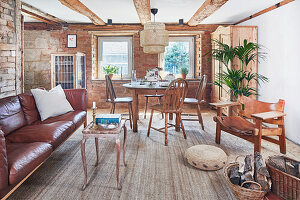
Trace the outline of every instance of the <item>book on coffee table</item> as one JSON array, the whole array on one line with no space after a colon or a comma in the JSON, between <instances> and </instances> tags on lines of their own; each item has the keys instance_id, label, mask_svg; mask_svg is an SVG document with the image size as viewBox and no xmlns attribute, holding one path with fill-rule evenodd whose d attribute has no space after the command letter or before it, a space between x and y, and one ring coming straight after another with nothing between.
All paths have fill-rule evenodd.
<instances>
[{"instance_id":1,"label":"book on coffee table","mask_svg":"<svg viewBox=\"0 0 300 200\"><path fill-rule=\"evenodd\" d=\"M101 114L97 115L95 119L95 123L96 125L101 124L119 124L121 120L122 115L120 114Z\"/></svg>"}]
</instances>

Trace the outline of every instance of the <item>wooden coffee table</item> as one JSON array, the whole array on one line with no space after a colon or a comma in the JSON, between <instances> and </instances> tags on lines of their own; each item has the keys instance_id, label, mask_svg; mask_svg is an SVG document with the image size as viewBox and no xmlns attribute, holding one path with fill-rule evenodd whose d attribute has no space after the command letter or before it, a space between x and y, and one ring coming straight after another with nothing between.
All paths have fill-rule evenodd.
<instances>
[{"instance_id":1,"label":"wooden coffee table","mask_svg":"<svg viewBox=\"0 0 300 200\"><path fill-rule=\"evenodd\" d=\"M120 151L120 134L123 128L124 130L123 151L123 161L125 166L126 166L125 159L125 145L127 133L127 129L125 125L126 120L121 120L118 127L114 129L105 129L99 125L97 129L90 129L94 123L90 123L82 132L83 134L83 138L81 144L81 151L83 166L85 178L84 181L83 190L86 188L87 184L87 168L85 152L85 144L87 139L90 138L95 138L96 151L97 157L96 165L98 164L99 158L99 150L98 139L100 138L104 138L102 139L108 138L115 139L116 143L117 154L116 169L117 181L117 185L118 189L121 189L121 186L119 182L119 171Z\"/></svg>"}]
</instances>

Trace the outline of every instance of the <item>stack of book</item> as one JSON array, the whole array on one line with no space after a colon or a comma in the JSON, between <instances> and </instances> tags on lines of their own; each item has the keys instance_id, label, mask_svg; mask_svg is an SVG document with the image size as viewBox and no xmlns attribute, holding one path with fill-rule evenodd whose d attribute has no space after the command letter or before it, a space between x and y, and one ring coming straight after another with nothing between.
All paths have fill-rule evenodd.
<instances>
[{"instance_id":1,"label":"stack of book","mask_svg":"<svg viewBox=\"0 0 300 200\"><path fill-rule=\"evenodd\" d=\"M100 114L98 115L97 115L95 119L95 123L96 125L107 124L119 124L121 120L121 114Z\"/></svg>"}]
</instances>

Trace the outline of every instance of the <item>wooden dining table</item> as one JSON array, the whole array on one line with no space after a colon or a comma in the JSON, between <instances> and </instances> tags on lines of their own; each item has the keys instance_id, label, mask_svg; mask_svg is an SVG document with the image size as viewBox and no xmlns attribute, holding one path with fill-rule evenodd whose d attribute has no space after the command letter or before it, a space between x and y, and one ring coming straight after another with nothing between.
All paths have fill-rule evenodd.
<instances>
[{"instance_id":1,"label":"wooden dining table","mask_svg":"<svg viewBox=\"0 0 300 200\"><path fill-rule=\"evenodd\" d=\"M133 132L138 132L138 125L137 121L139 120L139 100L138 96L140 95L151 94L163 94L164 92L168 87L168 85L158 86L154 83L153 85L146 84L140 85L142 84L132 85L131 83L130 83L123 84L123 88L124 87L131 91L132 96L133 100ZM172 116L170 116L170 119L172 119Z\"/></svg>"}]
</instances>

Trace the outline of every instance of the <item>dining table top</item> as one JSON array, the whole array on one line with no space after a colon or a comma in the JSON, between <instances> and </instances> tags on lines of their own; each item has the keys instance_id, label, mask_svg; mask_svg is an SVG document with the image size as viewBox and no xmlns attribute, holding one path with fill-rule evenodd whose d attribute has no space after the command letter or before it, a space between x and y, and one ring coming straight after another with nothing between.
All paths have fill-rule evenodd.
<instances>
[{"instance_id":1,"label":"dining table top","mask_svg":"<svg viewBox=\"0 0 300 200\"><path fill-rule=\"evenodd\" d=\"M166 90L168 87L169 86L165 84L163 85L159 85L159 86L156 84L151 85L147 84L136 84L132 85L131 83L125 83L127 84L123 84L123 87L130 89L137 89L152 90Z\"/></svg>"}]
</instances>

